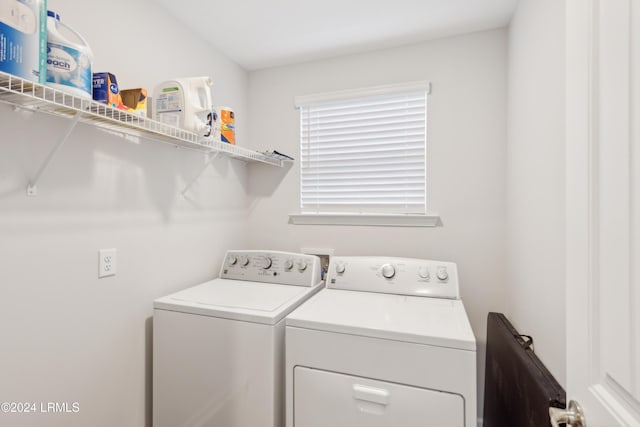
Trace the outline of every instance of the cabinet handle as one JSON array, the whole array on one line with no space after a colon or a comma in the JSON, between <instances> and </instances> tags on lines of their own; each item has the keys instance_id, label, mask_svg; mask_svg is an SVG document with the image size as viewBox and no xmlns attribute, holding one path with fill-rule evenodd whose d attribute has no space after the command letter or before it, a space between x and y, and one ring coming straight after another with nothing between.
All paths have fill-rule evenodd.
<instances>
[{"instance_id":1,"label":"cabinet handle","mask_svg":"<svg viewBox=\"0 0 640 427\"><path fill-rule=\"evenodd\" d=\"M389 402L390 393L388 390L357 384L352 385L353 391L353 399L359 400L366 401L386 406Z\"/></svg>"}]
</instances>

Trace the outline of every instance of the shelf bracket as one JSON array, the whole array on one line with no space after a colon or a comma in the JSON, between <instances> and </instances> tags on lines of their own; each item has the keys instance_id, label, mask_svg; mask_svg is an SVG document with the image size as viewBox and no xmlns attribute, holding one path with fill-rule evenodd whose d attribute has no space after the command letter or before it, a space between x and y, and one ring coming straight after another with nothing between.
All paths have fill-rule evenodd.
<instances>
[{"instance_id":1,"label":"shelf bracket","mask_svg":"<svg viewBox=\"0 0 640 427\"><path fill-rule=\"evenodd\" d=\"M209 165L213 163L213 161L219 157L220 153L221 152L215 152L213 155L209 154L210 157L202 168L193 178L186 186L182 192L182 196L186 196L186 194L188 191L204 172Z\"/></svg>"},{"instance_id":2,"label":"shelf bracket","mask_svg":"<svg viewBox=\"0 0 640 427\"><path fill-rule=\"evenodd\" d=\"M27 196L37 196L37 184L41 177L60 149L68 139L82 115L82 112L77 112L73 117L66 130L55 146L49 154L45 161L37 172L34 178L29 183L27 187Z\"/></svg>"}]
</instances>

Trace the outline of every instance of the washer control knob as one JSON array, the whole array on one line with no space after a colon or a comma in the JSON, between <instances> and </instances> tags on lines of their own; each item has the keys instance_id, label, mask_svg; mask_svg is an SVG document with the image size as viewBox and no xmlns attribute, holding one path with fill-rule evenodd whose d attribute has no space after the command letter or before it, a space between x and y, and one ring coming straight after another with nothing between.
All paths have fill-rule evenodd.
<instances>
[{"instance_id":1,"label":"washer control knob","mask_svg":"<svg viewBox=\"0 0 640 427\"><path fill-rule=\"evenodd\" d=\"M395 275L395 268L390 264L386 264L382 266L381 270L383 277L387 278L388 279L393 278Z\"/></svg>"},{"instance_id":2,"label":"washer control knob","mask_svg":"<svg viewBox=\"0 0 640 427\"><path fill-rule=\"evenodd\" d=\"M430 277L430 275L429 270L427 266L421 266L418 271L419 277L423 279L427 279L427 281Z\"/></svg>"},{"instance_id":3,"label":"washer control knob","mask_svg":"<svg viewBox=\"0 0 640 427\"><path fill-rule=\"evenodd\" d=\"M249 259L246 255L242 255L240 258L240 262L241 266L247 266L249 263Z\"/></svg>"},{"instance_id":4,"label":"washer control knob","mask_svg":"<svg viewBox=\"0 0 640 427\"><path fill-rule=\"evenodd\" d=\"M297 263L297 267L300 272L302 272L306 270L307 268L307 264L305 260L299 260Z\"/></svg>"},{"instance_id":5,"label":"washer control knob","mask_svg":"<svg viewBox=\"0 0 640 427\"><path fill-rule=\"evenodd\" d=\"M284 264L284 267L286 271L290 271L293 268L294 264L292 260L291 259L287 259Z\"/></svg>"},{"instance_id":6,"label":"washer control knob","mask_svg":"<svg viewBox=\"0 0 640 427\"><path fill-rule=\"evenodd\" d=\"M448 275L447 268L444 266L438 266L437 269L437 278L442 281L446 281L447 280L449 276Z\"/></svg>"},{"instance_id":7,"label":"washer control knob","mask_svg":"<svg viewBox=\"0 0 640 427\"><path fill-rule=\"evenodd\" d=\"M262 256L258 258L258 262L257 265L263 269L267 270L268 269L272 266L272 261L269 257L263 256Z\"/></svg>"},{"instance_id":8,"label":"washer control knob","mask_svg":"<svg viewBox=\"0 0 640 427\"><path fill-rule=\"evenodd\" d=\"M228 261L228 265L233 265L237 264L237 257L234 255L229 255L227 259Z\"/></svg>"},{"instance_id":9,"label":"washer control knob","mask_svg":"<svg viewBox=\"0 0 640 427\"><path fill-rule=\"evenodd\" d=\"M344 263L341 262L337 264L336 265L335 269L338 274L340 274L344 273L346 268Z\"/></svg>"}]
</instances>

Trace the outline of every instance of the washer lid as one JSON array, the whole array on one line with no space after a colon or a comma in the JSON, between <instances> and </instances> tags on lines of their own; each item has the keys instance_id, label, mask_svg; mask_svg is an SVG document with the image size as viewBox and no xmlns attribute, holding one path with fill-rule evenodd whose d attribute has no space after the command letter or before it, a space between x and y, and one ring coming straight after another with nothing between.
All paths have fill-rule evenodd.
<instances>
[{"instance_id":1,"label":"washer lid","mask_svg":"<svg viewBox=\"0 0 640 427\"><path fill-rule=\"evenodd\" d=\"M292 312L286 319L286 327L296 327L408 342L475 351L476 347L475 338L461 300L454 300L331 289L325 289Z\"/></svg>"},{"instance_id":2,"label":"washer lid","mask_svg":"<svg viewBox=\"0 0 640 427\"><path fill-rule=\"evenodd\" d=\"M300 304L320 289L320 283L313 287L303 287L297 286L224 279L218 278L158 299L154 301L154 308L172 311L237 320L268 324L275 324Z\"/></svg>"}]
</instances>

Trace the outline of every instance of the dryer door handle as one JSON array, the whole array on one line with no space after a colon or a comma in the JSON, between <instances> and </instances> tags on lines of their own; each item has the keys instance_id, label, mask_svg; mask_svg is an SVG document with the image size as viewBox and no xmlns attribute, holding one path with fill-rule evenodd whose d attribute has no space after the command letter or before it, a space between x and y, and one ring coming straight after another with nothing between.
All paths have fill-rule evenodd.
<instances>
[{"instance_id":1,"label":"dryer door handle","mask_svg":"<svg viewBox=\"0 0 640 427\"><path fill-rule=\"evenodd\" d=\"M386 406L389 402L390 392L387 390L368 386L359 384L355 384L352 386L353 390L353 395L354 399L359 400L366 401Z\"/></svg>"}]
</instances>

